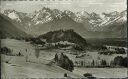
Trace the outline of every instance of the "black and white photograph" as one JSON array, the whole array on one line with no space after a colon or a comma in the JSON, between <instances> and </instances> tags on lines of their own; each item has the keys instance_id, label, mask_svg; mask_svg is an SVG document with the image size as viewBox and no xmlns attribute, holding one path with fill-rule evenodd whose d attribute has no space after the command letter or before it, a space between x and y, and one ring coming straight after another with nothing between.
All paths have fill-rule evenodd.
<instances>
[{"instance_id":1,"label":"black and white photograph","mask_svg":"<svg viewBox=\"0 0 128 79\"><path fill-rule=\"evenodd\" d=\"M128 79L128 69L127 42L127 0L0 0L0 37L1 71L1 79L76 79L102 79L100 78L107 79Z\"/></svg>"}]
</instances>

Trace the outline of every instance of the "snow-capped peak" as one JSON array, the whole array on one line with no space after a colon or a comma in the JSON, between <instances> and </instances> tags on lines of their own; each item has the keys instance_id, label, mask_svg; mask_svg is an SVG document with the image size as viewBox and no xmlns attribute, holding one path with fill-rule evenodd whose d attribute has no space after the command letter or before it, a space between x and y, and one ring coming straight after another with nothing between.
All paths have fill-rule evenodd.
<instances>
[{"instance_id":1,"label":"snow-capped peak","mask_svg":"<svg viewBox=\"0 0 128 79\"><path fill-rule=\"evenodd\" d=\"M50 11L50 9L46 8L41 9L43 10L35 11L37 12L33 14L32 22L33 21L36 23L34 24L45 23L51 21L52 19Z\"/></svg>"},{"instance_id":2,"label":"snow-capped peak","mask_svg":"<svg viewBox=\"0 0 128 79\"><path fill-rule=\"evenodd\" d=\"M89 13L88 13L85 11L80 11L82 12L78 12L77 11L76 16L81 17L82 16L86 18L90 17Z\"/></svg>"},{"instance_id":3,"label":"snow-capped peak","mask_svg":"<svg viewBox=\"0 0 128 79\"><path fill-rule=\"evenodd\" d=\"M13 20L16 20L20 22L22 21L20 20L18 15L17 15L15 11L12 12L8 14L9 15L7 16Z\"/></svg>"},{"instance_id":4,"label":"snow-capped peak","mask_svg":"<svg viewBox=\"0 0 128 79\"><path fill-rule=\"evenodd\" d=\"M14 10L8 9L9 10L4 10L3 14L9 17L10 19L15 20L18 22L21 22L18 12Z\"/></svg>"}]
</instances>

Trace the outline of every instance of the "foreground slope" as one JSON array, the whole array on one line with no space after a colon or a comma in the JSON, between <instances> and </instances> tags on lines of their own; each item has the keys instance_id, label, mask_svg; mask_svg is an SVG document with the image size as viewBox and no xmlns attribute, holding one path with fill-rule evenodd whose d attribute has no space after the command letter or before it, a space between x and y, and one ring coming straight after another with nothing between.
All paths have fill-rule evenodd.
<instances>
[{"instance_id":1,"label":"foreground slope","mask_svg":"<svg viewBox=\"0 0 128 79\"><path fill-rule=\"evenodd\" d=\"M77 78L82 76L78 75L77 75L73 73L59 67L55 65L46 65L51 61L46 61L45 58L41 57L45 55L41 55L40 53L41 61L43 62L39 63L37 58L35 57L34 52L35 54L35 50L33 46L27 42L11 39L2 39L2 47L6 47L5 46L11 49L12 50L13 50L12 54L16 54L20 52L22 52L20 53L24 55L22 56L11 56L3 55L2 53L2 73L3 73L2 75L3 79L12 78L17 78L15 79L20 78L62 78L64 77L64 73L67 73L70 77L74 77ZM27 58L31 61L27 62L26 61L26 56L29 55L29 58ZM26 53L26 46L28 51ZM6 62L7 60L8 62L8 63ZM30 55L31 52L31 57ZM34 56L35 58L33 58Z\"/></svg>"},{"instance_id":2,"label":"foreground slope","mask_svg":"<svg viewBox=\"0 0 128 79\"><path fill-rule=\"evenodd\" d=\"M64 73L66 73L71 77L77 78L82 76L80 76L75 74L59 67L57 66L51 66L43 64L32 63L28 62L22 62L24 61L21 61L25 59L21 57L15 57L13 61L13 58L11 62L8 62L12 64L4 63L2 63L2 68L3 66L2 73L3 73L2 76L4 79L6 75L6 78L64 78Z\"/></svg>"}]
</instances>

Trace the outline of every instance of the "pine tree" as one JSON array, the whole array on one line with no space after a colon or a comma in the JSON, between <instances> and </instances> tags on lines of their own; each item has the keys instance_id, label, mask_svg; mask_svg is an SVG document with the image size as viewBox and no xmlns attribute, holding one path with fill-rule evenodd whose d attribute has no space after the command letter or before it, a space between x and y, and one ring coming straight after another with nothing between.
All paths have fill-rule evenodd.
<instances>
[{"instance_id":1,"label":"pine tree","mask_svg":"<svg viewBox=\"0 0 128 79\"><path fill-rule=\"evenodd\" d=\"M108 63L104 60L102 60L101 63L102 66L106 66L107 64Z\"/></svg>"},{"instance_id":2,"label":"pine tree","mask_svg":"<svg viewBox=\"0 0 128 79\"><path fill-rule=\"evenodd\" d=\"M56 52L55 57L55 62L58 62L58 56Z\"/></svg>"},{"instance_id":3,"label":"pine tree","mask_svg":"<svg viewBox=\"0 0 128 79\"><path fill-rule=\"evenodd\" d=\"M95 65L94 59L91 64L92 64L93 68Z\"/></svg>"}]
</instances>

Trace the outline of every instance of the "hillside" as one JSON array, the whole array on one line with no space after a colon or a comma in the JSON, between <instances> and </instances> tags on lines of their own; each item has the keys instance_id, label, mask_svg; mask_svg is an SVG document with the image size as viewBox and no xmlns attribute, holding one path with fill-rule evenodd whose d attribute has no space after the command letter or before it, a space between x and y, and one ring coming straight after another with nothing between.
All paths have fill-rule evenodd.
<instances>
[{"instance_id":1,"label":"hillside","mask_svg":"<svg viewBox=\"0 0 128 79\"><path fill-rule=\"evenodd\" d=\"M108 33L108 34L106 34L106 37L110 37L111 36L111 37L116 37L116 38L127 38L127 23L125 22L124 23L117 23L117 22L114 22L113 24L110 24L105 27L105 30L104 33L106 32L106 33ZM105 35L105 34L104 34Z\"/></svg>"},{"instance_id":2,"label":"hillside","mask_svg":"<svg viewBox=\"0 0 128 79\"><path fill-rule=\"evenodd\" d=\"M12 78L17 78L15 79L22 78L65 78L64 75L66 73L71 77L75 78L79 78L83 76L79 75L78 75L68 71L57 66L49 66L42 64L28 63L21 64L13 63L11 64L3 63L5 70L2 69L2 72L7 73L5 74L2 73L2 78L5 79L7 78L5 77Z\"/></svg>"},{"instance_id":3,"label":"hillside","mask_svg":"<svg viewBox=\"0 0 128 79\"><path fill-rule=\"evenodd\" d=\"M45 34L39 36L38 38L41 39L46 39L46 42L49 43L54 43L62 41L65 41L76 44L83 47L87 45L86 40L73 30L71 29L69 30L63 30L51 31Z\"/></svg>"},{"instance_id":4,"label":"hillside","mask_svg":"<svg viewBox=\"0 0 128 79\"><path fill-rule=\"evenodd\" d=\"M28 35L20 29L16 27L18 26L17 25L13 23L13 21L9 18L1 14L0 15L0 35L1 37L0 38L8 38L6 37L13 38L24 38L30 36Z\"/></svg>"}]
</instances>

